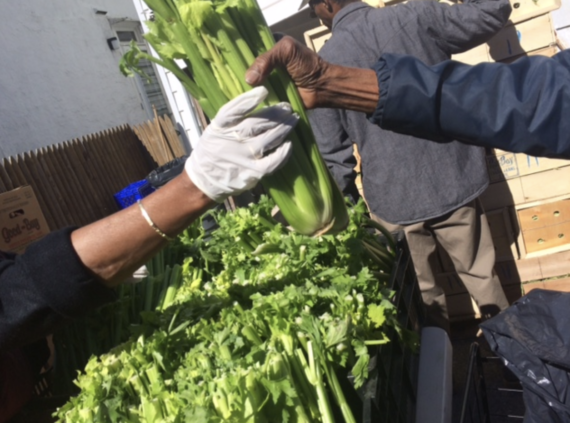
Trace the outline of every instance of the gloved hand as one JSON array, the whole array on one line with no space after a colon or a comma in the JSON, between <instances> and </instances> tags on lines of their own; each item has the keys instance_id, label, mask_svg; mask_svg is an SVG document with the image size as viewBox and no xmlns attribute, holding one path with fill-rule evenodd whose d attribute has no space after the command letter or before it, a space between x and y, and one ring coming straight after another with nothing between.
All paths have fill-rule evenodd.
<instances>
[{"instance_id":1,"label":"gloved hand","mask_svg":"<svg viewBox=\"0 0 570 423\"><path fill-rule=\"evenodd\" d=\"M193 183L210 198L220 203L229 196L241 193L254 187L262 177L273 172L283 164L292 152L292 145L289 141L283 142L285 138L298 121L298 116L292 112L291 107L287 102L264 108L254 113L249 114L264 100L268 93L264 87L257 87L235 98L222 107L204 132L198 144L186 162L185 169Z\"/></svg>"}]
</instances>

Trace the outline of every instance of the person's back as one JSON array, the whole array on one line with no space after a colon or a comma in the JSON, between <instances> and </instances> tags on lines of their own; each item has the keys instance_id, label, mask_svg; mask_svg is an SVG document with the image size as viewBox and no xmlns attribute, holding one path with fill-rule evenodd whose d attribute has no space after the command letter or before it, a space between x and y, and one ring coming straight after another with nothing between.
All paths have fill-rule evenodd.
<instances>
[{"instance_id":1,"label":"person's back","mask_svg":"<svg viewBox=\"0 0 570 423\"><path fill-rule=\"evenodd\" d=\"M337 168L336 147L330 152L327 140L338 136L339 131L346 131L346 139L357 144L362 160L364 193L373 213L390 223L407 224L439 216L479 196L486 188L488 181L483 149L454 142L447 144L426 143L422 140L383 130L369 122L363 113L326 109L319 109L311 113L311 121L326 160L332 165L333 173L344 189L352 182L351 169L339 164ZM334 16L333 34L319 53L326 61L352 67L371 68L383 53L412 54L428 64L438 63L449 58L450 54L468 49L488 39L493 33L488 31L482 36L480 30L468 29L473 26L488 25L499 29L509 16L504 10L505 1L489 2L498 16L490 23L466 19L459 22L450 22L449 16L441 16L441 9L456 7L423 1L376 9L362 2L350 3ZM462 32L446 40L442 38L441 25Z\"/></svg>"},{"instance_id":2,"label":"person's back","mask_svg":"<svg viewBox=\"0 0 570 423\"><path fill-rule=\"evenodd\" d=\"M447 328L446 296L436 281L437 250L441 247L449 255L461 279L485 315L491 315L509 306L499 281L493 271L495 257L490 231L478 198L488 185L484 149L454 142L440 144L383 130L373 124L361 113L336 109L316 109L309 115L321 153L344 193L355 195L353 143L357 145L360 153L364 195L373 215L386 224L403 225L428 313L428 323ZM467 50L489 39L505 24L510 13L508 0L476 2L453 6L430 1L420 1L377 9L359 1L345 0L310 0L311 7L327 26L332 27L332 36L318 54L328 62L350 67L372 68L383 53L412 54L430 65L449 59L451 54ZM386 94L380 91L379 106L389 108L398 107L397 102L382 104ZM424 110L428 115L435 110Z\"/></svg>"}]
</instances>

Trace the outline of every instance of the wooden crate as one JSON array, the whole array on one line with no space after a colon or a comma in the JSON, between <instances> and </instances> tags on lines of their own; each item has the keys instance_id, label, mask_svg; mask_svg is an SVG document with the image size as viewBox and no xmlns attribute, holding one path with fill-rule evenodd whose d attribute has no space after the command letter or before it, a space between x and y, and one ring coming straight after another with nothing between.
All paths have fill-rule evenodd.
<instances>
[{"instance_id":1,"label":"wooden crate","mask_svg":"<svg viewBox=\"0 0 570 423\"><path fill-rule=\"evenodd\" d=\"M484 209L488 211L495 210L507 206L517 206L517 208L529 207L541 202L547 202L567 196L570 196L570 166L564 167L508 179L503 181L490 184L486 191L481 195L481 199Z\"/></svg>"},{"instance_id":2,"label":"wooden crate","mask_svg":"<svg viewBox=\"0 0 570 423\"><path fill-rule=\"evenodd\" d=\"M523 207L524 203L542 202L546 202L553 198L568 195L570 192L570 166L564 167L548 171L524 176L520 178L521 187L523 195L523 201L518 203Z\"/></svg>"},{"instance_id":3,"label":"wooden crate","mask_svg":"<svg viewBox=\"0 0 570 423\"><path fill-rule=\"evenodd\" d=\"M570 221L570 199L565 199L517 210L521 229L527 231L559 224L563 222Z\"/></svg>"},{"instance_id":4,"label":"wooden crate","mask_svg":"<svg viewBox=\"0 0 570 423\"><path fill-rule=\"evenodd\" d=\"M533 253L542 252L546 250L550 250L557 247L563 247L570 248L570 222L564 222L559 224L547 227L534 229L522 232L523 239L525 244L525 248L527 256Z\"/></svg>"},{"instance_id":5,"label":"wooden crate","mask_svg":"<svg viewBox=\"0 0 570 423\"><path fill-rule=\"evenodd\" d=\"M323 25L308 31L304 32L305 41L306 45L313 51L318 52L326 42L332 35L329 29Z\"/></svg>"},{"instance_id":6,"label":"wooden crate","mask_svg":"<svg viewBox=\"0 0 570 423\"><path fill-rule=\"evenodd\" d=\"M565 277L561 278L551 279L550 280L534 282L523 284L523 291L525 295L531 291L535 289L542 289L558 291L565 292L570 292L570 277Z\"/></svg>"},{"instance_id":7,"label":"wooden crate","mask_svg":"<svg viewBox=\"0 0 570 423\"><path fill-rule=\"evenodd\" d=\"M570 249L570 194L564 198L550 201L547 200L518 206L518 218L521 230L519 236L519 242L521 246L522 257L529 258Z\"/></svg>"}]
</instances>

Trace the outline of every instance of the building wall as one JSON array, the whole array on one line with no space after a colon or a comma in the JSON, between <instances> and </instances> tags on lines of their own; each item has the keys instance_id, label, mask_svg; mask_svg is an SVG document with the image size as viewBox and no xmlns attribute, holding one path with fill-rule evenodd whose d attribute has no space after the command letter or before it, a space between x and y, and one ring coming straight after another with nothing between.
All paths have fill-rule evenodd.
<instances>
[{"instance_id":1,"label":"building wall","mask_svg":"<svg viewBox=\"0 0 570 423\"><path fill-rule=\"evenodd\" d=\"M110 49L106 40L114 35L109 20L138 19L132 0L28 0L0 2L0 14L2 21L0 34L0 156L5 157L63 141L126 123L137 124L147 119L134 80L125 78L117 67L122 53ZM96 15L95 9L108 12Z\"/></svg>"}]
</instances>

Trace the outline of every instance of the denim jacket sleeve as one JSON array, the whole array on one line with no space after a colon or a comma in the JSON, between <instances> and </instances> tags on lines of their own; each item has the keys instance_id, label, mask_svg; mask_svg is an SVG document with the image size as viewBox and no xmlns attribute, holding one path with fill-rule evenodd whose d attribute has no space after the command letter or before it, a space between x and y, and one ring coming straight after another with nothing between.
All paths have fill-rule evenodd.
<instances>
[{"instance_id":1,"label":"denim jacket sleeve","mask_svg":"<svg viewBox=\"0 0 570 423\"><path fill-rule=\"evenodd\" d=\"M384 54L374 68L377 72L380 89L380 97L377 109L369 118L374 123L388 130L441 142L456 140L469 144L538 156L570 158L570 50L565 50L550 58L538 56L525 57L511 64L487 63L471 66L452 61L448 61L429 67L413 57Z\"/></svg>"},{"instance_id":2,"label":"denim jacket sleeve","mask_svg":"<svg viewBox=\"0 0 570 423\"><path fill-rule=\"evenodd\" d=\"M442 50L450 54L461 53L479 45L494 36L507 22L512 10L509 0L468 0L461 4L453 5L432 1L408 3L409 7L417 13L417 22L426 34L435 40Z\"/></svg>"}]
</instances>

